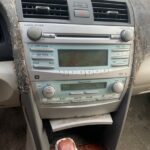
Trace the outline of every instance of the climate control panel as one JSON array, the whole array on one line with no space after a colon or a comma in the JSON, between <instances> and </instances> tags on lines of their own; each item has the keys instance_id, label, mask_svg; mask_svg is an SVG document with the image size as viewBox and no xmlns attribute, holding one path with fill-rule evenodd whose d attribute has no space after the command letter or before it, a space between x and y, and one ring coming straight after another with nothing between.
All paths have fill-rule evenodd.
<instances>
[{"instance_id":1,"label":"climate control panel","mask_svg":"<svg viewBox=\"0 0 150 150\"><path fill-rule=\"evenodd\" d=\"M90 80L66 81L58 81L44 82L34 83L33 85L35 89L36 87L36 91L38 91L38 99L40 99L39 103L43 105L57 105L62 104L73 105L74 103L78 103L79 105L82 103L91 103L95 101L96 102L100 102L106 100L104 101L109 101L113 99L120 99L123 93L124 87L126 82L126 78L114 78L112 79L108 79Z\"/></svg>"}]
</instances>

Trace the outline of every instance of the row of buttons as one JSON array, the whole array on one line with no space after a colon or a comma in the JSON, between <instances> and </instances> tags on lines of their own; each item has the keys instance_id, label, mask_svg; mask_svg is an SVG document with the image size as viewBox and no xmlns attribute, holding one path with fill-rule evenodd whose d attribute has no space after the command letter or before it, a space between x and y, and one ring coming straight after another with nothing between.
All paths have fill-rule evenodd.
<instances>
[{"instance_id":1,"label":"row of buttons","mask_svg":"<svg viewBox=\"0 0 150 150\"><path fill-rule=\"evenodd\" d=\"M42 99L42 102L45 103L50 103L52 104L57 103L61 104L66 103L73 103L78 102L76 103L83 102L88 102L97 101L101 101L109 99L117 99L121 96L118 94L109 94L105 95L101 95L93 96L77 97L70 97L62 98L56 97L58 98L53 98L49 100L45 98Z\"/></svg>"},{"instance_id":2,"label":"row of buttons","mask_svg":"<svg viewBox=\"0 0 150 150\"><path fill-rule=\"evenodd\" d=\"M83 92L81 91L77 92L79 91L73 92L68 93L71 95L77 95L90 94L98 94L100 92L98 91L94 91L96 90L92 91L87 91Z\"/></svg>"},{"instance_id":3,"label":"row of buttons","mask_svg":"<svg viewBox=\"0 0 150 150\"><path fill-rule=\"evenodd\" d=\"M121 69L117 68L114 68L110 69L105 69L91 70L74 70L76 71L68 70L55 70L51 72L53 73L65 75L93 75L106 73L110 73L114 71L118 71Z\"/></svg>"},{"instance_id":4,"label":"row of buttons","mask_svg":"<svg viewBox=\"0 0 150 150\"><path fill-rule=\"evenodd\" d=\"M54 59L52 51L53 53L53 49L49 47L45 47L35 46L36 47L32 47L30 48L31 52L31 57L33 61L32 60L33 64L33 68L38 69L53 69L54 67Z\"/></svg>"},{"instance_id":5,"label":"row of buttons","mask_svg":"<svg viewBox=\"0 0 150 150\"><path fill-rule=\"evenodd\" d=\"M114 68L112 69L108 69L94 70L78 70L74 71L64 70L50 70L50 73L55 74L60 74L65 76L74 75L97 75L101 74L108 73L115 71L119 71L121 69L119 68ZM37 68L40 67L39 65L35 66L37 65L33 66ZM52 66L48 68L52 68L55 66Z\"/></svg>"},{"instance_id":6,"label":"row of buttons","mask_svg":"<svg viewBox=\"0 0 150 150\"><path fill-rule=\"evenodd\" d=\"M104 73L112 72L112 69L102 69L98 70L82 70L70 71L66 70L68 71L62 71L64 70L57 71L58 73L66 75L90 75Z\"/></svg>"}]
</instances>

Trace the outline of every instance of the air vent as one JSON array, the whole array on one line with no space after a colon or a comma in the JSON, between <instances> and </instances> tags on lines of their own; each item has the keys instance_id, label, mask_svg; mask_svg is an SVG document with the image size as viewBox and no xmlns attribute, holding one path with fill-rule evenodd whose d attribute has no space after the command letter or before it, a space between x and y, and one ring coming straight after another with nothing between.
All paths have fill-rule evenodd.
<instances>
[{"instance_id":1,"label":"air vent","mask_svg":"<svg viewBox=\"0 0 150 150\"><path fill-rule=\"evenodd\" d=\"M62 19L67 20L69 19L69 15L68 8L67 0L22 0L22 4L23 14L24 18L38 18L45 19L43 18L48 19Z\"/></svg>"},{"instance_id":2,"label":"air vent","mask_svg":"<svg viewBox=\"0 0 150 150\"><path fill-rule=\"evenodd\" d=\"M92 0L93 9L94 15L94 20L96 21L113 22L118 22L127 23L129 22L128 11L127 4L124 2L113 1L101 0Z\"/></svg>"}]
</instances>

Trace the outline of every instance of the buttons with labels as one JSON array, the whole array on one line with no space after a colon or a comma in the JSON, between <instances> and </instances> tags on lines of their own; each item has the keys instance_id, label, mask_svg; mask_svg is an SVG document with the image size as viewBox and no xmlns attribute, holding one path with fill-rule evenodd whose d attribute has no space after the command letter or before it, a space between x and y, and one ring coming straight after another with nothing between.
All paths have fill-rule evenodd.
<instances>
[{"instance_id":1,"label":"buttons with labels","mask_svg":"<svg viewBox=\"0 0 150 150\"><path fill-rule=\"evenodd\" d=\"M34 56L33 54L32 59L35 60L54 60L54 58L53 57L45 56Z\"/></svg>"},{"instance_id":2,"label":"buttons with labels","mask_svg":"<svg viewBox=\"0 0 150 150\"><path fill-rule=\"evenodd\" d=\"M78 10L77 9L75 10L74 11L74 15L75 17L88 18L90 17L90 12L87 10L82 10L84 9L80 10L82 9Z\"/></svg>"},{"instance_id":3,"label":"buttons with labels","mask_svg":"<svg viewBox=\"0 0 150 150\"><path fill-rule=\"evenodd\" d=\"M114 52L111 54L111 58L115 59L116 58L129 58L129 51L125 51L127 52Z\"/></svg>"},{"instance_id":4,"label":"buttons with labels","mask_svg":"<svg viewBox=\"0 0 150 150\"><path fill-rule=\"evenodd\" d=\"M126 66L129 64L129 60L127 59L114 59L116 60L112 60L112 64L110 65L113 67Z\"/></svg>"},{"instance_id":5,"label":"buttons with labels","mask_svg":"<svg viewBox=\"0 0 150 150\"><path fill-rule=\"evenodd\" d=\"M30 47L30 50L33 51L50 51L50 52L54 51L54 49L50 47L44 47L40 46L36 46L34 47Z\"/></svg>"},{"instance_id":6,"label":"buttons with labels","mask_svg":"<svg viewBox=\"0 0 150 150\"><path fill-rule=\"evenodd\" d=\"M38 69L53 69L54 67L55 66L46 65L42 65L38 64L40 65L36 64L33 64L33 68Z\"/></svg>"}]
</instances>

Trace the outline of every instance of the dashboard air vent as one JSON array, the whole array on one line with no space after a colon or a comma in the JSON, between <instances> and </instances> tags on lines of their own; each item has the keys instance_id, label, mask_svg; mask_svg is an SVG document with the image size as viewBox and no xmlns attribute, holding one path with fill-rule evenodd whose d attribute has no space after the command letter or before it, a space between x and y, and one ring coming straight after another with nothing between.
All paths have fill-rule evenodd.
<instances>
[{"instance_id":1,"label":"dashboard air vent","mask_svg":"<svg viewBox=\"0 0 150 150\"><path fill-rule=\"evenodd\" d=\"M23 14L24 18L38 18L45 19L43 18L48 19L61 19L68 20L69 18L69 14L67 0L22 0L22 4Z\"/></svg>"},{"instance_id":2,"label":"dashboard air vent","mask_svg":"<svg viewBox=\"0 0 150 150\"><path fill-rule=\"evenodd\" d=\"M103 0L92 0L92 3L94 15L94 20L96 21L113 22L120 22L127 23L129 22L128 9L127 4L124 2L113 1Z\"/></svg>"}]
</instances>

